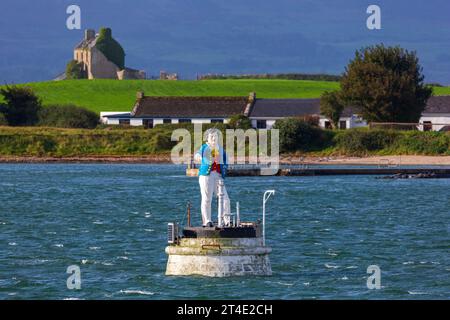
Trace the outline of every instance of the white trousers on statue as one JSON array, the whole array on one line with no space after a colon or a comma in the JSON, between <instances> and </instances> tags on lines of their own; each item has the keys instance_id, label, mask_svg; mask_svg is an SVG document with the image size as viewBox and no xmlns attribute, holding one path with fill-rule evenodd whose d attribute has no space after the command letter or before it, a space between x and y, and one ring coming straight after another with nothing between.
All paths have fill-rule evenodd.
<instances>
[{"instance_id":1,"label":"white trousers on statue","mask_svg":"<svg viewBox=\"0 0 450 320\"><path fill-rule=\"evenodd\" d=\"M201 201L202 224L205 225L209 222L212 222L211 215L211 207L213 194L214 195L218 196L218 191L219 181L224 179L216 171L212 171L209 176L199 175L199 182L202 200ZM223 190L223 214L222 221L227 225L230 221L230 200L224 185Z\"/></svg>"}]
</instances>

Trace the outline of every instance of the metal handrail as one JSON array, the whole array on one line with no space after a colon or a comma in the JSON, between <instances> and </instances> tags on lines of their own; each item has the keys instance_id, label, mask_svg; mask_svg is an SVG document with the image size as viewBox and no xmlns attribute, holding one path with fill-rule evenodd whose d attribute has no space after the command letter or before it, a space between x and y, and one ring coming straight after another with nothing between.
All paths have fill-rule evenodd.
<instances>
[{"instance_id":1,"label":"metal handrail","mask_svg":"<svg viewBox=\"0 0 450 320\"><path fill-rule=\"evenodd\" d=\"M268 190L264 193L263 198L263 228L262 232L263 240L263 246L265 246L265 218L266 212L265 207L266 203L270 197L270 196L275 194L275 190Z\"/></svg>"}]
</instances>

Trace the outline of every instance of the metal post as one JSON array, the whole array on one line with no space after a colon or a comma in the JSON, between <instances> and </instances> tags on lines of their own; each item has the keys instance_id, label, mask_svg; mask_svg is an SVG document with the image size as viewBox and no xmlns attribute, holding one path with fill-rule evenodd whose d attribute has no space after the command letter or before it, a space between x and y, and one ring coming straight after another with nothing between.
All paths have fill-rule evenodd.
<instances>
[{"instance_id":1,"label":"metal post","mask_svg":"<svg viewBox=\"0 0 450 320\"><path fill-rule=\"evenodd\" d=\"M223 198L224 194L223 189L224 185L223 180L219 180L218 189L218 227L223 227Z\"/></svg>"},{"instance_id":2,"label":"metal post","mask_svg":"<svg viewBox=\"0 0 450 320\"><path fill-rule=\"evenodd\" d=\"M240 225L240 211L239 202L236 202L236 226L239 227Z\"/></svg>"},{"instance_id":3,"label":"metal post","mask_svg":"<svg viewBox=\"0 0 450 320\"><path fill-rule=\"evenodd\" d=\"M268 190L264 193L263 200L263 228L262 232L263 238L263 246L265 246L265 207L266 203L270 197L270 196L275 194L275 190Z\"/></svg>"},{"instance_id":4,"label":"metal post","mask_svg":"<svg viewBox=\"0 0 450 320\"><path fill-rule=\"evenodd\" d=\"M190 201L188 201L187 208L187 223L188 227L191 227L191 206Z\"/></svg>"}]
</instances>

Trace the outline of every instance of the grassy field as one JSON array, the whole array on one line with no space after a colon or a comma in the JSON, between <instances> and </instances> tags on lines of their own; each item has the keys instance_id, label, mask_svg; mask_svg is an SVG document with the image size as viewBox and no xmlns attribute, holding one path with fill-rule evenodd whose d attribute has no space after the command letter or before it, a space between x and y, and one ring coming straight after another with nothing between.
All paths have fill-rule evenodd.
<instances>
[{"instance_id":1,"label":"grassy field","mask_svg":"<svg viewBox=\"0 0 450 320\"><path fill-rule=\"evenodd\" d=\"M148 96L246 96L252 91L256 91L257 97L268 98L312 98L319 97L323 91L337 89L340 85L336 82L277 80L215 80L193 81L170 81L148 80L99 80L71 80L42 82L23 84L33 88L38 95L42 98L44 105L55 104L73 104L87 108L96 112L105 111L130 111L135 101L136 92L142 89Z\"/></svg>"},{"instance_id":2,"label":"grassy field","mask_svg":"<svg viewBox=\"0 0 450 320\"><path fill-rule=\"evenodd\" d=\"M38 95L42 98L44 105L57 104L73 104L87 108L98 113L102 111L130 111L135 101L136 91L143 90L148 96L245 96L254 90L259 98L318 98L324 91L339 89L339 82L288 80L219 80L185 81L137 80L125 80L121 81L115 80L99 79L95 80L74 80L39 82L24 84L33 88ZM450 87L434 87L434 95L450 95Z\"/></svg>"},{"instance_id":3,"label":"grassy field","mask_svg":"<svg viewBox=\"0 0 450 320\"><path fill-rule=\"evenodd\" d=\"M433 90L434 95L440 96L443 95L450 95L450 86L446 86L448 87L434 87Z\"/></svg>"}]
</instances>

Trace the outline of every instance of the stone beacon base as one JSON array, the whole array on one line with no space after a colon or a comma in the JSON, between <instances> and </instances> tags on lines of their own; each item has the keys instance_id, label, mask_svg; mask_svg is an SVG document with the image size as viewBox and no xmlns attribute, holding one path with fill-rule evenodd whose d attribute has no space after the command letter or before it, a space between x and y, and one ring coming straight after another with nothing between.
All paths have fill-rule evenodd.
<instances>
[{"instance_id":1,"label":"stone beacon base","mask_svg":"<svg viewBox=\"0 0 450 320\"><path fill-rule=\"evenodd\" d=\"M246 227L222 228L205 228L201 227L195 228L186 228L182 231L184 236L179 239L177 243L167 246L165 251L168 255L168 259L166 271L166 275L179 276L196 275L214 277L241 276L255 275L258 276L270 276L272 273L269 255L271 248L263 245L263 241L257 225Z\"/></svg>"}]
</instances>

